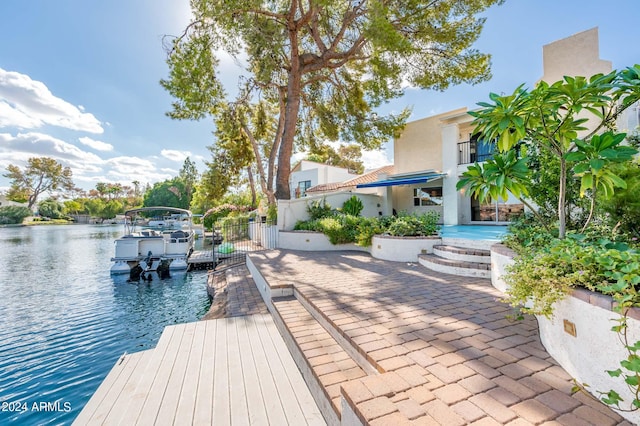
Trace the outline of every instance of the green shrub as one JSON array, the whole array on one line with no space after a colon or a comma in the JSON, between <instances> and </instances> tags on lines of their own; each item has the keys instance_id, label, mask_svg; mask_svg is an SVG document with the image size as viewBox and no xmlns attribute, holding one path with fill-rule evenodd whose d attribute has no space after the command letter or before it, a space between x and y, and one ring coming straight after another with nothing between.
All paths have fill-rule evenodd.
<instances>
[{"instance_id":1,"label":"green shrub","mask_svg":"<svg viewBox=\"0 0 640 426\"><path fill-rule=\"evenodd\" d=\"M359 216L362 211L364 207L362 201L356 196L354 195L344 202L342 209L342 213L353 216Z\"/></svg>"},{"instance_id":2,"label":"green shrub","mask_svg":"<svg viewBox=\"0 0 640 426\"><path fill-rule=\"evenodd\" d=\"M216 222L216 228L221 230L225 241L235 241L248 239L249 235L248 231L249 227L249 215L243 215L241 216L229 216L221 219Z\"/></svg>"},{"instance_id":3,"label":"green shrub","mask_svg":"<svg viewBox=\"0 0 640 426\"><path fill-rule=\"evenodd\" d=\"M508 228L508 232L503 239L504 244L518 253L520 253L527 249L540 248L547 247L552 240L557 237L557 230L554 236L545 229L543 225L531 214L523 214L512 220Z\"/></svg>"},{"instance_id":4,"label":"green shrub","mask_svg":"<svg viewBox=\"0 0 640 426\"><path fill-rule=\"evenodd\" d=\"M340 244L352 243L356 242L358 231L358 226L359 220L355 217L347 215L338 215L336 216L323 218L318 221L321 231L328 237L330 242L335 245Z\"/></svg>"},{"instance_id":5,"label":"green shrub","mask_svg":"<svg viewBox=\"0 0 640 426\"><path fill-rule=\"evenodd\" d=\"M305 221L298 221L293 230L301 230L321 232L327 235L332 244L353 243L366 247L370 246L373 235L389 234L396 236L428 236L435 235L439 227L437 223L439 215L433 211L422 215L402 215L398 218L393 216L376 218L368 217L360 217L344 214L333 214L328 217Z\"/></svg>"},{"instance_id":6,"label":"green shrub","mask_svg":"<svg viewBox=\"0 0 640 426\"><path fill-rule=\"evenodd\" d=\"M364 217L360 219L357 229L358 233L357 232L356 243L360 246L367 247L371 245L373 236L381 234L385 232L385 227L383 222L378 218L366 218Z\"/></svg>"},{"instance_id":7,"label":"green shrub","mask_svg":"<svg viewBox=\"0 0 640 426\"><path fill-rule=\"evenodd\" d=\"M429 236L437 234L439 227L437 224L439 218L439 214L435 212L428 212L421 215L399 215L394 222L388 227L387 232L393 236Z\"/></svg>"},{"instance_id":8,"label":"green shrub","mask_svg":"<svg viewBox=\"0 0 640 426\"><path fill-rule=\"evenodd\" d=\"M307 212L309 215L310 220L317 220L335 215L330 205L327 203L325 197L321 200L314 200L307 204Z\"/></svg>"},{"instance_id":9,"label":"green shrub","mask_svg":"<svg viewBox=\"0 0 640 426\"><path fill-rule=\"evenodd\" d=\"M552 315L552 304L562 299L574 288L582 287L621 299L637 298L637 290L640 286L640 252L630 248L627 244L603 239L594 243L588 236L577 234L568 234L564 240L552 239L547 246L542 248L531 248L520 253L508 271L504 281L510 285L508 302L514 306L529 304L523 311L548 316Z\"/></svg>"},{"instance_id":10,"label":"green shrub","mask_svg":"<svg viewBox=\"0 0 640 426\"><path fill-rule=\"evenodd\" d=\"M321 232L320 229L317 219L312 221L297 221L294 227L294 230L315 231Z\"/></svg>"},{"instance_id":11,"label":"green shrub","mask_svg":"<svg viewBox=\"0 0 640 426\"><path fill-rule=\"evenodd\" d=\"M32 215L31 210L26 207L18 206L4 206L0 208L0 224L21 224L26 217Z\"/></svg>"}]
</instances>

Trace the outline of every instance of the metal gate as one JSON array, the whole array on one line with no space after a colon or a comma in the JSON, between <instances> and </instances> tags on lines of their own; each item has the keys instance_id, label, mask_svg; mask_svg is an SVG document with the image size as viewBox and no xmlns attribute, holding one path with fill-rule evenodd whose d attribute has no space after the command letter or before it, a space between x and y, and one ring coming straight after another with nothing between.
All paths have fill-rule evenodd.
<instances>
[{"instance_id":1,"label":"metal gate","mask_svg":"<svg viewBox=\"0 0 640 426\"><path fill-rule=\"evenodd\" d=\"M245 263L247 253L276 248L277 246L278 229L275 223L258 221L251 221L244 219L228 219L217 222L214 228L212 245L213 263L213 270L242 263Z\"/></svg>"}]
</instances>

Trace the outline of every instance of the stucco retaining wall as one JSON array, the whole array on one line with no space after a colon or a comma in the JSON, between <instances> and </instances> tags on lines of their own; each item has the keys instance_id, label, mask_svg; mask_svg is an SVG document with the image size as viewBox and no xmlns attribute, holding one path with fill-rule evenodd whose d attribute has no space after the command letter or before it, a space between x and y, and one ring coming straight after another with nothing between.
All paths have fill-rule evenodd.
<instances>
[{"instance_id":1,"label":"stucco retaining wall","mask_svg":"<svg viewBox=\"0 0 640 426\"><path fill-rule=\"evenodd\" d=\"M330 251L353 250L369 252L369 248L360 246L353 244L345 244L333 245L325 234L311 231L280 231L279 234L278 248L294 250L309 251Z\"/></svg>"},{"instance_id":2,"label":"stucco retaining wall","mask_svg":"<svg viewBox=\"0 0 640 426\"><path fill-rule=\"evenodd\" d=\"M375 258L383 260L406 262L418 262L418 255L423 254L428 254L433 253L433 246L441 243L441 237L398 237L377 235L372 238L371 254Z\"/></svg>"},{"instance_id":3,"label":"stucco retaining wall","mask_svg":"<svg viewBox=\"0 0 640 426\"><path fill-rule=\"evenodd\" d=\"M622 377L612 378L606 371L619 369L621 360L627 359L628 353L625 349L619 335L611 330L620 315L612 310L613 298L578 287L571 295L553 305L553 318L537 316L540 338L548 353L579 383L587 383L589 392L598 398L600 392L615 390L624 399L623 408L628 408L628 403L633 400L633 395L627 387ZM492 285L503 292L508 288L502 278L505 272L505 267L513 263L514 252L502 245L494 245L491 250L492 262ZM640 309L634 308L628 311L628 343L631 345L640 340ZM640 412L618 413L634 424L640 424Z\"/></svg>"}]
</instances>

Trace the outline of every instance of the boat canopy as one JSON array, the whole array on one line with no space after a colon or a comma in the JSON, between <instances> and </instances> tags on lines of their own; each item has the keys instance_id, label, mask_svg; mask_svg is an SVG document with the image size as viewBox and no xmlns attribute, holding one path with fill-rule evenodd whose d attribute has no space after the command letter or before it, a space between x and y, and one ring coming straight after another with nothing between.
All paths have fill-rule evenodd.
<instances>
[{"instance_id":1,"label":"boat canopy","mask_svg":"<svg viewBox=\"0 0 640 426\"><path fill-rule=\"evenodd\" d=\"M192 212L189 210L174 207L156 206L146 207L132 209L125 212L125 216L129 216L130 217L142 212L156 211L160 211L178 213L185 215L191 219L192 217Z\"/></svg>"}]
</instances>

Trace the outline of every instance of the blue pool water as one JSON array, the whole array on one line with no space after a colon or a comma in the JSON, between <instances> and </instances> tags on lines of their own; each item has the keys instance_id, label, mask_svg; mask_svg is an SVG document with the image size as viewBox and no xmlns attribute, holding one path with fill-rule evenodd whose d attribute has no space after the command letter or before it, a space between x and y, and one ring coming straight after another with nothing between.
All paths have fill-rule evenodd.
<instances>
[{"instance_id":1,"label":"blue pool water","mask_svg":"<svg viewBox=\"0 0 640 426\"><path fill-rule=\"evenodd\" d=\"M121 355L154 347L164 327L173 324L198 320L207 312L210 303L206 291L206 272L179 273L166 280L157 279L149 283L126 283L126 277L111 277L109 272L114 246L113 240L121 234L122 226L69 225L10 228L0 228L0 425L12 422L23 424L70 424L75 418Z\"/></svg>"},{"instance_id":2,"label":"blue pool water","mask_svg":"<svg viewBox=\"0 0 640 426\"><path fill-rule=\"evenodd\" d=\"M487 240L500 241L503 236L507 233L507 226L491 225L449 225L447 226L442 226L440 233L441 236L447 238L460 238L474 240Z\"/></svg>"}]
</instances>

